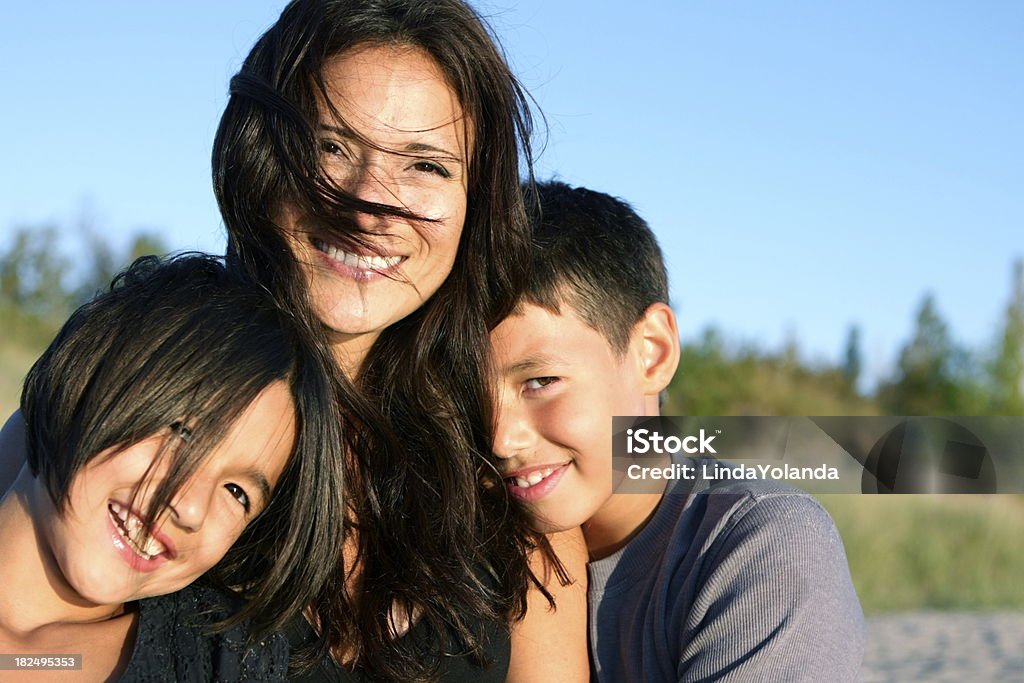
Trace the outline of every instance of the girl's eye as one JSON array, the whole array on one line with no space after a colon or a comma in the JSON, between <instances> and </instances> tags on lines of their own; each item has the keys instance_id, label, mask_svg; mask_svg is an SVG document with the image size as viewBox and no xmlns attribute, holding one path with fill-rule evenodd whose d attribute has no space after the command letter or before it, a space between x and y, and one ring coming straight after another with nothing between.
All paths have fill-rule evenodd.
<instances>
[{"instance_id":1,"label":"girl's eye","mask_svg":"<svg viewBox=\"0 0 1024 683\"><path fill-rule=\"evenodd\" d=\"M436 162L428 161L419 161L412 166L415 170L427 173L432 173L440 176L444 178L450 177L450 173L442 166Z\"/></svg>"},{"instance_id":2,"label":"girl's eye","mask_svg":"<svg viewBox=\"0 0 1024 683\"><path fill-rule=\"evenodd\" d=\"M548 376L543 377L531 378L524 383L525 388L529 391L537 391L549 386L559 381L559 377Z\"/></svg>"},{"instance_id":3,"label":"girl's eye","mask_svg":"<svg viewBox=\"0 0 1024 683\"><path fill-rule=\"evenodd\" d=\"M251 503L248 495L244 489L236 484L232 483L228 483L224 486L229 492L243 507L246 513L250 512Z\"/></svg>"}]
</instances>

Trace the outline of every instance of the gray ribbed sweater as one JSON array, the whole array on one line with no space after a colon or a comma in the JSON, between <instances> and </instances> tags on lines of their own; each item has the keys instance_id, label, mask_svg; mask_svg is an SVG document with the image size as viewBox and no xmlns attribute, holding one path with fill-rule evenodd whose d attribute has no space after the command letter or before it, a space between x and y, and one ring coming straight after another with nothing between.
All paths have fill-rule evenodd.
<instances>
[{"instance_id":1,"label":"gray ribbed sweater","mask_svg":"<svg viewBox=\"0 0 1024 683\"><path fill-rule=\"evenodd\" d=\"M738 481L704 482L683 482L666 494L646 526L620 552L589 564L589 604L591 660L596 681L616 683L674 681L858 681L864 644L863 616L852 584L842 543L830 517L811 496L783 484Z\"/></svg>"}]
</instances>

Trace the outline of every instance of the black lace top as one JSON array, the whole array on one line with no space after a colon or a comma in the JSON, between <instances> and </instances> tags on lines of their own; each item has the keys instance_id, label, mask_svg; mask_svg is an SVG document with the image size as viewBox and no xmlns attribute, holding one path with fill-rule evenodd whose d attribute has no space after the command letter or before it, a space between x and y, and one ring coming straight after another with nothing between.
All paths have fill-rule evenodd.
<instances>
[{"instance_id":1,"label":"black lace top","mask_svg":"<svg viewBox=\"0 0 1024 683\"><path fill-rule=\"evenodd\" d=\"M245 629L240 626L226 632L209 635L209 625L231 614L232 603L226 595L207 587L191 586L176 593L140 601L135 643L127 666L120 680L136 682L286 681L289 653L287 639L278 633L250 648L245 645Z\"/></svg>"},{"instance_id":2,"label":"black lace top","mask_svg":"<svg viewBox=\"0 0 1024 683\"><path fill-rule=\"evenodd\" d=\"M487 637L484 650L487 663L483 666L466 654L446 654L442 657L439 683L504 683L509 666L511 650L509 628L490 625L487 629ZM332 660L326 660L305 675L295 676L291 680L306 683L359 683L374 680L361 670L342 667ZM291 623L287 629L289 641L296 647L313 641L316 637L312 628L305 619L299 618ZM416 624L404 638L414 638L423 651L435 647L436 639L430 637L429 629L423 624ZM452 642L453 636L449 635L448 642Z\"/></svg>"}]
</instances>

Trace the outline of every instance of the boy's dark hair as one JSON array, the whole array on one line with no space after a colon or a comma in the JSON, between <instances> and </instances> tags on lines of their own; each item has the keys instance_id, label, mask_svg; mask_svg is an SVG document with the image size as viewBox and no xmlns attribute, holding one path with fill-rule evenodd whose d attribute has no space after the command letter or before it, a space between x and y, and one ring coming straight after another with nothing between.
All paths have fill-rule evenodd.
<instances>
[{"instance_id":1,"label":"boy's dark hair","mask_svg":"<svg viewBox=\"0 0 1024 683\"><path fill-rule=\"evenodd\" d=\"M247 596L247 605L229 624L248 619L257 635L279 629L309 603L328 577L342 532L342 439L337 418L334 364L305 329L280 310L265 292L231 274L215 257L189 253L165 261L144 256L115 278L110 290L76 310L28 374L20 402L25 421L28 464L61 513L66 512L73 478L88 462L107 451L114 458L119 451L152 436L188 430L189 438L168 437L158 455L169 462L166 479L158 486L145 514L154 520L225 435L233 422L266 387L279 379L288 383L296 414L295 447L268 507L254 520L211 575L214 580Z\"/></svg>"},{"instance_id":2,"label":"boy's dark hair","mask_svg":"<svg viewBox=\"0 0 1024 683\"><path fill-rule=\"evenodd\" d=\"M633 327L652 303L669 302L667 273L655 235L645 221L625 201L585 188L574 188L558 181L547 181L526 189L534 233L534 247L529 280L519 302L531 303L554 313L562 313L561 306L568 305L590 326L602 334L618 354L625 353Z\"/></svg>"}]
</instances>

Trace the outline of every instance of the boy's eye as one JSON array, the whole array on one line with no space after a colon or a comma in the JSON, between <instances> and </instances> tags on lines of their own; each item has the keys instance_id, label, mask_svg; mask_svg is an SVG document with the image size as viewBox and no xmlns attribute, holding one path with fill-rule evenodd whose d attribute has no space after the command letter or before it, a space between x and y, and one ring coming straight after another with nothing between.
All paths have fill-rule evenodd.
<instances>
[{"instance_id":1,"label":"boy's eye","mask_svg":"<svg viewBox=\"0 0 1024 683\"><path fill-rule=\"evenodd\" d=\"M547 376L543 377L531 378L524 383L524 385L527 390L539 390L552 384L557 382L560 378L551 376Z\"/></svg>"},{"instance_id":2,"label":"boy's eye","mask_svg":"<svg viewBox=\"0 0 1024 683\"><path fill-rule=\"evenodd\" d=\"M251 503L248 495L243 488L234 483L228 483L224 486L231 494L243 507L247 513L250 511Z\"/></svg>"}]
</instances>

